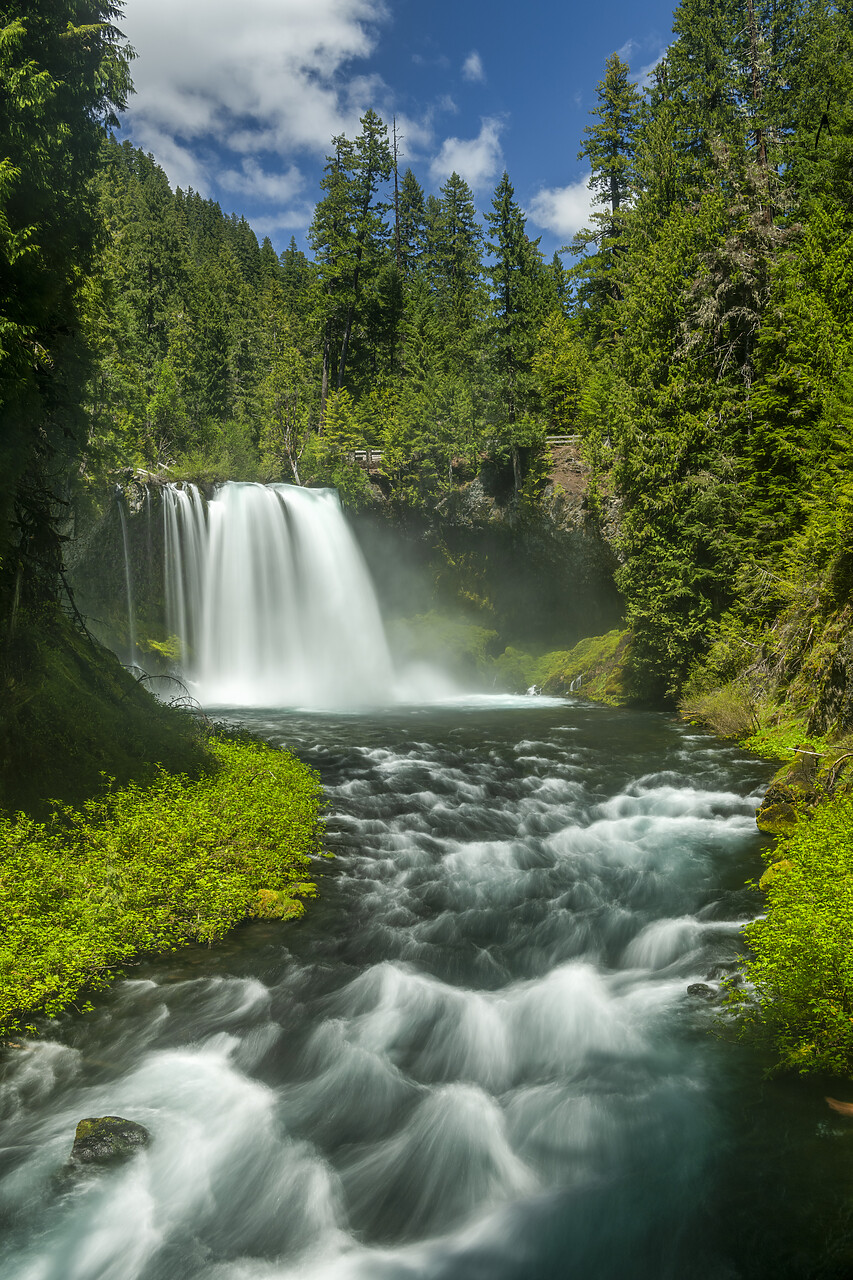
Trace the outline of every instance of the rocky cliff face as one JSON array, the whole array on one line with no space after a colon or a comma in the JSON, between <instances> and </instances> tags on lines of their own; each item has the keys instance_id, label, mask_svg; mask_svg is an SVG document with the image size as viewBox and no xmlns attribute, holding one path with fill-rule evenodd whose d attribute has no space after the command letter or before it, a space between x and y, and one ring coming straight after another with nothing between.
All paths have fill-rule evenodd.
<instances>
[{"instance_id":1,"label":"rocky cliff face","mask_svg":"<svg viewBox=\"0 0 853 1280\"><path fill-rule=\"evenodd\" d=\"M117 477L114 486L79 503L68 522L65 557L68 576L77 603L92 633L126 662L131 659L131 622L128 594L132 603L139 660L149 659L156 668L157 655L150 642L161 645L168 640L164 633L164 565L162 484L143 475L125 473Z\"/></svg>"},{"instance_id":2,"label":"rocky cliff face","mask_svg":"<svg viewBox=\"0 0 853 1280\"><path fill-rule=\"evenodd\" d=\"M354 517L355 527L384 604L392 612L410 614L436 608L456 613L497 631L507 643L567 647L583 636L605 633L618 625L622 615L621 599L612 580L618 562L615 547L619 516L619 500L605 494L593 509L589 501L588 472L573 444L555 449L554 464L538 502L514 495L511 474L486 466L476 477L460 484L429 513L393 510L385 500L379 483L373 483L373 508Z\"/></svg>"}]
</instances>

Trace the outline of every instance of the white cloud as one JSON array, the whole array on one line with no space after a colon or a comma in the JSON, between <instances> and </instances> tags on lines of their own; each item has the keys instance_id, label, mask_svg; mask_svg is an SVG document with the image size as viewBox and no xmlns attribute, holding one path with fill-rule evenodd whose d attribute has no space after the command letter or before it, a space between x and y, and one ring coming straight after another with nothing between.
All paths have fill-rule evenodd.
<instances>
[{"instance_id":1,"label":"white cloud","mask_svg":"<svg viewBox=\"0 0 853 1280\"><path fill-rule=\"evenodd\" d=\"M463 78L472 82L484 83L486 79L485 71L480 54L477 50L472 50L463 64L462 69Z\"/></svg>"},{"instance_id":2,"label":"white cloud","mask_svg":"<svg viewBox=\"0 0 853 1280\"><path fill-rule=\"evenodd\" d=\"M430 176L434 182L440 182L455 171L475 190L483 188L498 173L503 161L503 157L499 138L504 123L494 117L481 118L481 127L479 135L473 139L446 138L430 166Z\"/></svg>"},{"instance_id":3,"label":"white cloud","mask_svg":"<svg viewBox=\"0 0 853 1280\"><path fill-rule=\"evenodd\" d=\"M587 174L577 182L562 188L542 189L532 198L525 212L536 225L568 239L584 227L590 226L590 218L595 206L593 194L588 186L590 175Z\"/></svg>"},{"instance_id":4,"label":"white cloud","mask_svg":"<svg viewBox=\"0 0 853 1280\"><path fill-rule=\"evenodd\" d=\"M384 0L243 0L237 5L220 0L130 0L121 26L140 57L132 68L137 92L130 105L129 122L135 140L152 148L174 182L185 184L193 171L187 147L200 143L227 147L247 156L264 151L324 153L334 133L355 131L359 116L385 86L373 76L347 79L343 73L352 60L367 57L376 46L376 26L387 17ZM192 185L203 188L204 171L196 160Z\"/></svg>"},{"instance_id":5,"label":"white cloud","mask_svg":"<svg viewBox=\"0 0 853 1280\"><path fill-rule=\"evenodd\" d=\"M245 158L239 170L229 169L218 173L218 184L228 191L252 197L263 202L289 203L305 186L305 178L293 164L287 171L280 173L264 171L254 158Z\"/></svg>"},{"instance_id":6,"label":"white cloud","mask_svg":"<svg viewBox=\"0 0 853 1280\"><path fill-rule=\"evenodd\" d=\"M251 226L260 242L267 236L274 240L284 232L298 232L309 226L313 219L315 206L309 203L304 203L282 213L266 217L252 217Z\"/></svg>"},{"instance_id":7,"label":"white cloud","mask_svg":"<svg viewBox=\"0 0 853 1280\"><path fill-rule=\"evenodd\" d=\"M134 143L145 151L151 153L166 172L173 186L186 190L190 188L203 193L207 191L208 181L207 171L201 159L178 141L170 134L153 124L143 121L134 130Z\"/></svg>"},{"instance_id":8,"label":"white cloud","mask_svg":"<svg viewBox=\"0 0 853 1280\"><path fill-rule=\"evenodd\" d=\"M664 57L667 51L666 47L662 47L659 51L654 59L640 69L640 70L633 78L636 85L640 90L644 90L651 86L653 78L653 73Z\"/></svg>"},{"instance_id":9,"label":"white cloud","mask_svg":"<svg viewBox=\"0 0 853 1280\"><path fill-rule=\"evenodd\" d=\"M652 60L640 68L631 78L634 83L641 91L650 85L653 73L666 52L666 46L660 44L659 40L653 36L647 36L640 40L629 38L616 52L618 57L630 65L635 54L646 52L647 56L650 51L657 48L657 52Z\"/></svg>"}]
</instances>

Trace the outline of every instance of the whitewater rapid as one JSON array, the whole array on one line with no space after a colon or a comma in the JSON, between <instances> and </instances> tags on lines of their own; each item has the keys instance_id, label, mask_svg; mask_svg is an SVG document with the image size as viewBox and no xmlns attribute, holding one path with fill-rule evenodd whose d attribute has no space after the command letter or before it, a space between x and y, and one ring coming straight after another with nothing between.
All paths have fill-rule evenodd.
<instances>
[{"instance_id":1,"label":"whitewater rapid","mask_svg":"<svg viewBox=\"0 0 853 1280\"><path fill-rule=\"evenodd\" d=\"M722 1100L714 1006L686 993L693 982L716 989L737 960L739 925L756 907L744 884L757 848L753 812L767 768L661 718L557 704L471 702L453 707L341 719L243 711L240 719L275 742L291 744L320 769L330 798L327 876L304 924L261 924L235 933L221 949L199 949L145 967L99 999L93 1015L60 1019L52 1037L8 1057L1 1087L0 1211L6 1224L0 1272L20 1280L517 1280L737 1275L714 1241L707 1208L720 1150L735 1141ZM54 1183L79 1117L110 1113L139 1120L154 1140L128 1167L59 1191Z\"/></svg>"}]
</instances>

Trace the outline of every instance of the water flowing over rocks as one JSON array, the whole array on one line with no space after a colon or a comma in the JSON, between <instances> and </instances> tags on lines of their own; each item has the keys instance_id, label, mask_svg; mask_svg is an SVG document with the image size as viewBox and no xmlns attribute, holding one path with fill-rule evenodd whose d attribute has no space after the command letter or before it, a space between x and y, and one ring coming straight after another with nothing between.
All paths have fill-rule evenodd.
<instances>
[{"instance_id":1,"label":"water flowing over rocks","mask_svg":"<svg viewBox=\"0 0 853 1280\"><path fill-rule=\"evenodd\" d=\"M102 499L99 513L76 511L67 529L69 573L77 600L93 631L126 662L152 673L170 671L177 663L210 664L212 640L203 653L186 634L204 617L204 609L216 607L229 625L217 645L227 644L245 611L243 603L225 591L226 575L251 562L248 538L258 550L258 529L250 536L245 508L267 494L269 532L275 524L273 493L289 508L276 555L265 563L266 583L252 579L259 569L250 569L241 585L245 595L255 586L266 592L273 571L284 576L279 602L268 618L286 629L288 596L296 605L296 616L307 604L328 622L320 628L326 642L343 626L352 643L350 657L358 662L359 634L352 614L375 597L385 615L415 615L439 607L499 631L504 643L534 643L563 649L582 636L607 632L619 624L622 604L613 583L618 510L611 498L603 500L602 519L593 520L582 494L551 485L539 510L522 518L488 473L459 488L441 509L429 514L391 510L381 501L343 521L333 492L288 486L170 484L144 474L131 476ZM346 545L351 530L359 546L345 552L362 560L338 619L330 613L340 588L316 577L324 566L307 561L295 579L289 563L296 538L306 550L309 514L322 508L327 518L339 512L338 545ZM367 703L383 677L381 644L372 646L376 676L362 670L350 686L364 689ZM227 543L207 512L227 521ZM213 605L213 568L219 575L219 605ZM189 569L207 557L206 567L194 578ZM179 557L185 566L180 581L173 571ZM220 556L227 544L232 568ZM198 595L206 580L206 605ZM365 565L373 584L365 586ZM342 563L336 581L348 572Z\"/></svg>"}]
</instances>

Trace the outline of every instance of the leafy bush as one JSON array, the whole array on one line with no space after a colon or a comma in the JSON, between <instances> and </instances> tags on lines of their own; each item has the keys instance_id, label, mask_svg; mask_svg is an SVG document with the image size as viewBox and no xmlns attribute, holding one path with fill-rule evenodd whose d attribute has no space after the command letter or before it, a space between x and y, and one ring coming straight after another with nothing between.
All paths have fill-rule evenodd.
<instances>
[{"instance_id":1,"label":"leafy bush","mask_svg":"<svg viewBox=\"0 0 853 1280\"><path fill-rule=\"evenodd\" d=\"M747 965L747 976L754 985L759 1002L748 1021L771 1035L778 1049L780 1066L802 1072L825 1071L848 1075L853 1069L853 799L842 796L818 808L810 819L802 819L793 834L770 855L774 860L760 883L767 893L767 915L747 926L746 935L753 954Z\"/></svg>"},{"instance_id":2,"label":"leafy bush","mask_svg":"<svg viewBox=\"0 0 853 1280\"><path fill-rule=\"evenodd\" d=\"M757 710L748 690L743 684L734 681L710 692L696 693L683 697L679 703L679 711L688 719L708 726L719 736L725 739L740 739L756 733L758 728Z\"/></svg>"},{"instance_id":3,"label":"leafy bush","mask_svg":"<svg viewBox=\"0 0 853 1280\"><path fill-rule=\"evenodd\" d=\"M0 819L0 916L5 924L0 946L0 1031L10 1031L37 1010L52 1015L73 1000L81 988L106 986L116 967L142 951L167 950L192 941L213 942L244 917L255 915L288 918L302 914L301 899L317 892L310 876L310 855L318 849L320 784L315 773L290 755L255 741L212 739L213 769L198 779L161 773L149 788L134 784L86 803L80 811L57 805L51 820L40 824L23 815Z\"/></svg>"}]
</instances>

